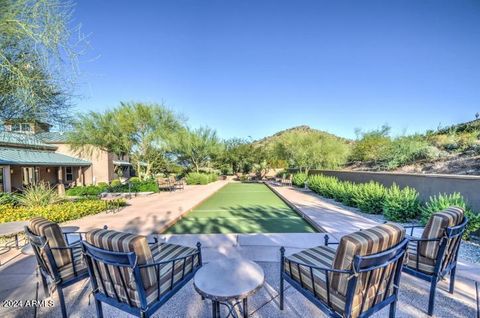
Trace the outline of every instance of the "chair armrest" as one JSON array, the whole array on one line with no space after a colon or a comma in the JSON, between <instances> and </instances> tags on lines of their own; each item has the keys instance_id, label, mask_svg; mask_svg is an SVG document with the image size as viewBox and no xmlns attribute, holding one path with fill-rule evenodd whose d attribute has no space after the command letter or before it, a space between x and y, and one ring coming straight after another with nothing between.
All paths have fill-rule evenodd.
<instances>
[{"instance_id":1,"label":"chair armrest","mask_svg":"<svg viewBox=\"0 0 480 318\"><path fill-rule=\"evenodd\" d=\"M317 266L312 265L288 259L289 258L285 257L285 260L291 263L294 263L299 266L302 266L318 270L325 271L326 273L331 272L343 274L352 274L354 273L350 270L341 270L330 268L323 267Z\"/></svg>"},{"instance_id":2,"label":"chair armrest","mask_svg":"<svg viewBox=\"0 0 480 318\"><path fill-rule=\"evenodd\" d=\"M190 258L200 254L199 250L184 256L171 259L165 261L161 261L148 264L139 265L138 267L141 268L145 268L155 266L165 265L166 264L175 262L181 260L185 260L188 258Z\"/></svg>"},{"instance_id":3,"label":"chair armrest","mask_svg":"<svg viewBox=\"0 0 480 318\"><path fill-rule=\"evenodd\" d=\"M410 242L411 241L427 242L434 241L440 241L441 239L442 238L432 239L428 239L420 238L409 236L407 236Z\"/></svg>"}]
</instances>

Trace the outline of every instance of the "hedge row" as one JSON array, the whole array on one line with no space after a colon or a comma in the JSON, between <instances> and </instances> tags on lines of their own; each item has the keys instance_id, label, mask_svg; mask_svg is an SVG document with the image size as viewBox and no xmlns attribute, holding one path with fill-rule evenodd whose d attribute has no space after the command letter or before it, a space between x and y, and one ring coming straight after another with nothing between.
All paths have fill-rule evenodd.
<instances>
[{"instance_id":1,"label":"hedge row","mask_svg":"<svg viewBox=\"0 0 480 318\"><path fill-rule=\"evenodd\" d=\"M110 204L123 206L126 204L124 200L106 201L97 199L93 200L82 200L71 202L71 201L54 204L43 207L34 207L14 206L9 204L0 206L0 223L27 220L33 217L40 216L48 219L54 222L63 222L80 218L85 216L99 213L108 209Z\"/></svg>"},{"instance_id":2,"label":"hedge row","mask_svg":"<svg viewBox=\"0 0 480 318\"><path fill-rule=\"evenodd\" d=\"M416 189L409 187L401 188L395 184L390 187L386 187L379 183L372 181L368 183L354 183L347 181L342 181L335 177L320 175L313 175L305 179L306 174L298 174L293 177L292 182L298 186L303 186L306 181L309 188L320 195L325 197L334 199L346 205L358 208L363 212L377 214L383 214L387 220L397 222L405 222L419 219L424 225L432 214L451 206L458 206L464 209L469 221L465 237L468 237L470 233L480 229L480 214L474 212L467 206L463 197L459 193L449 194L441 194L431 197L425 204L421 204L419 198L419 194Z\"/></svg>"},{"instance_id":3,"label":"hedge row","mask_svg":"<svg viewBox=\"0 0 480 318\"><path fill-rule=\"evenodd\" d=\"M199 173L194 172L187 174L185 178L187 184L190 185L204 185L218 180L218 175L215 173Z\"/></svg>"},{"instance_id":4,"label":"hedge row","mask_svg":"<svg viewBox=\"0 0 480 318\"><path fill-rule=\"evenodd\" d=\"M159 190L158 186L155 180L151 180L143 181L136 177L132 177L127 184L123 184L118 180L113 180L109 186L107 183L100 183L96 185L80 186L74 187L67 190L66 193L67 196L97 196L105 192L158 192Z\"/></svg>"}]
</instances>

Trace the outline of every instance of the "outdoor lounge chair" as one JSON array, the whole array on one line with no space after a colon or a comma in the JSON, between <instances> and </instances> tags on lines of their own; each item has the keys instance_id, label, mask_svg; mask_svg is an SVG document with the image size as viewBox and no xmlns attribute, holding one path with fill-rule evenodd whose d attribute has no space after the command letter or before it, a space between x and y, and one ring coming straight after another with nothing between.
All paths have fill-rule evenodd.
<instances>
[{"instance_id":1,"label":"outdoor lounge chair","mask_svg":"<svg viewBox=\"0 0 480 318\"><path fill-rule=\"evenodd\" d=\"M292 186L292 180L293 176L291 175L292 174L288 175L288 177L284 174L282 177L281 181L281 185L284 186Z\"/></svg>"},{"instance_id":2,"label":"outdoor lounge chair","mask_svg":"<svg viewBox=\"0 0 480 318\"><path fill-rule=\"evenodd\" d=\"M422 234L421 238L410 237L410 242L408 246L408 263L403 267L403 271L416 277L430 282L430 291L428 307L428 315L432 315L434 310L434 303L437 283L447 275L450 274L450 283L449 292L454 293L455 274L457 262L457 258L462 236L465 230L468 221L462 209L457 207L452 207L443 211L433 214L430 218ZM410 235L413 235L414 228L419 226L408 226L405 228L410 228Z\"/></svg>"},{"instance_id":3,"label":"outdoor lounge chair","mask_svg":"<svg viewBox=\"0 0 480 318\"><path fill-rule=\"evenodd\" d=\"M307 249L289 256L284 255L285 249L281 247L280 307L283 311L284 301L284 281L286 281L330 317L367 317L385 307L390 306L389 317L395 317L396 306L401 272L408 241L405 237L405 229L399 225L388 223L365 230L356 232L342 237L339 243L329 243L326 237L325 245ZM339 244L336 250L327 246L330 244Z\"/></svg>"},{"instance_id":4,"label":"outdoor lounge chair","mask_svg":"<svg viewBox=\"0 0 480 318\"><path fill-rule=\"evenodd\" d=\"M25 227L25 232L27 239L32 246L37 261L44 292L46 297L50 295L49 283L57 289L62 315L65 318L67 314L64 296L63 292L63 288L67 287L88 277L88 272L82 256L82 248L81 243L84 233L80 232L62 233L61 229L58 224L41 217L31 218L29 225ZM76 236L76 242L68 245L68 236Z\"/></svg>"},{"instance_id":5,"label":"outdoor lounge chair","mask_svg":"<svg viewBox=\"0 0 480 318\"><path fill-rule=\"evenodd\" d=\"M162 243L148 243L145 236L131 234L113 231L96 229L87 233L83 246L84 253L91 280L91 285L98 317L103 317L102 302L139 317L149 317L191 279L202 264L200 243L197 243L197 249L178 245Z\"/></svg>"}]
</instances>

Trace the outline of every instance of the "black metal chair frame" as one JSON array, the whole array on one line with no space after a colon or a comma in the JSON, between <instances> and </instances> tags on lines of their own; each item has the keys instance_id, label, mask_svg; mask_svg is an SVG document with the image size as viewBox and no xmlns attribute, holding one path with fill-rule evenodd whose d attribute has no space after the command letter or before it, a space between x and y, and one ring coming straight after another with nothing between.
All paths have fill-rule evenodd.
<instances>
[{"instance_id":1,"label":"black metal chair frame","mask_svg":"<svg viewBox=\"0 0 480 318\"><path fill-rule=\"evenodd\" d=\"M73 249L81 249L81 243L86 232L65 232L63 233L67 247L50 247L46 238L35 234L31 232L27 225L24 230L28 240L32 247L36 258L45 296L46 297L50 296L51 292L48 286L48 281L50 280L57 291L61 307L62 317L67 318L67 313L63 289L76 283L84 279L88 278L88 272L80 273L76 273L76 264L73 255ZM72 264L74 276L64 281L60 276L59 270L52 252L54 250L68 250ZM78 235L79 240L72 244L68 244L68 235ZM48 265L42 255L42 249L48 260Z\"/></svg>"},{"instance_id":2,"label":"black metal chair frame","mask_svg":"<svg viewBox=\"0 0 480 318\"><path fill-rule=\"evenodd\" d=\"M393 282L393 291L391 295L387 297L387 291L381 302L376 303L379 289L376 291L373 306L363 313L367 292L363 298L359 318L369 317L386 306L390 305L389 317L395 317L396 307L398 296L399 284L405 255L408 244L408 239L406 238L394 247L383 252L366 256L355 256L353 260L352 270L340 270L329 268L315 266L290 260L284 255L285 251L284 246L280 250L281 255L280 272L280 309L283 310L284 304L284 281L286 281L314 304L321 310L330 317L339 318L347 318L351 317L352 305L354 298L358 280L358 275L365 272L381 269L380 281L384 280L385 274L390 264L394 264L392 272L385 288L385 291L391 290ZM343 315L339 313L332 307L330 299L329 273L337 273L343 275L348 275L350 278L348 282L344 313ZM325 272L327 293L327 303L316 296L313 269ZM308 268L309 278L312 283L313 292L305 287L302 278L302 273L300 266ZM290 268L290 274L293 266L297 268L300 279L300 283L284 271L285 260ZM337 242L328 242L328 236L325 236L325 246L336 244L340 244ZM372 275L368 275L367 285L370 285Z\"/></svg>"},{"instance_id":3,"label":"black metal chair frame","mask_svg":"<svg viewBox=\"0 0 480 318\"><path fill-rule=\"evenodd\" d=\"M170 260L141 265L137 265L137 257L135 252L116 252L108 251L94 246L84 241L82 243L84 256L86 260L91 282L92 291L94 296L97 315L98 318L103 318L102 302L106 303L114 307L131 314L140 317L145 318L149 317L164 304L194 276L196 272L202 265L201 248L201 244L197 242L197 251L188 255ZM154 267L157 275L157 300L148 305L144 285L142 279L140 269ZM107 274L106 280L109 280L111 286L115 286L113 282L112 277L106 265L110 265L113 270L117 272L122 282L122 289L123 293L127 298L127 303L122 302L115 287L113 289L114 297L104 294L99 288L99 283L104 291L109 292L105 289L104 282L104 278L99 270L100 266L104 266ZM130 268L132 271L136 289L140 303L140 308L134 306L128 292L124 276L119 268ZM160 291L160 273L162 266L172 263L172 274L170 280L170 290L161 296ZM174 285L174 274L175 264L183 260L182 278ZM185 273L186 262L190 257L192 262L192 267L189 273ZM194 257L198 255L198 265L194 267ZM95 275L95 270L100 276L100 281Z\"/></svg>"},{"instance_id":4,"label":"black metal chair frame","mask_svg":"<svg viewBox=\"0 0 480 318\"><path fill-rule=\"evenodd\" d=\"M413 237L413 232L414 228L420 228L424 227L420 225L404 226L410 229L410 235L409 239L417 244L416 264L415 268L407 266L402 267L404 272L431 283L428 307L428 315L433 315L436 290L437 283L447 275L450 274L450 280L449 293L453 294L454 290L456 268L459 248L461 243L462 236L466 228L468 220L465 216L463 222L459 225L452 227L447 227L443 236L437 239L425 239ZM439 246L434 268L433 274L427 274L419 270L420 244L422 242L431 242L433 241L439 242ZM451 252L447 255L447 247L451 248ZM453 241L453 245L449 246L449 242Z\"/></svg>"}]
</instances>

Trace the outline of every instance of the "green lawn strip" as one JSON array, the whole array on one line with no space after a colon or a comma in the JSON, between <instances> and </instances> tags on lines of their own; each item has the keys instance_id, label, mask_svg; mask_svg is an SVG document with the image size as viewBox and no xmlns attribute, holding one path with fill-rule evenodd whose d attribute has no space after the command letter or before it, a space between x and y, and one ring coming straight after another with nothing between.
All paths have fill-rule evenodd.
<instances>
[{"instance_id":1,"label":"green lawn strip","mask_svg":"<svg viewBox=\"0 0 480 318\"><path fill-rule=\"evenodd\" d=\"M233 183L225 186L193 210L186 216L166 231L166 233L190 233L194 234L205 233L288 233L316 232L313 228L263 184L239 184Z\"/></svg>"},{"instance_id":2,"label":"green lawn strip","mask_svg":"<svg viewBox=\"0 0 480 318\"><path fill-rule=\"evenodd\" d=\"M186 218L181 220L172 227L168 229L166 233L171 234L183 234L187 233L194 234L202 234L206 233L210 234L217 233L312 233L316 231L302 219L298 218L294 219L290 218L274 219L234 219L222 218L214 219L210 218L206 219L194 219Z\"/></svg>"}]
</instances>

